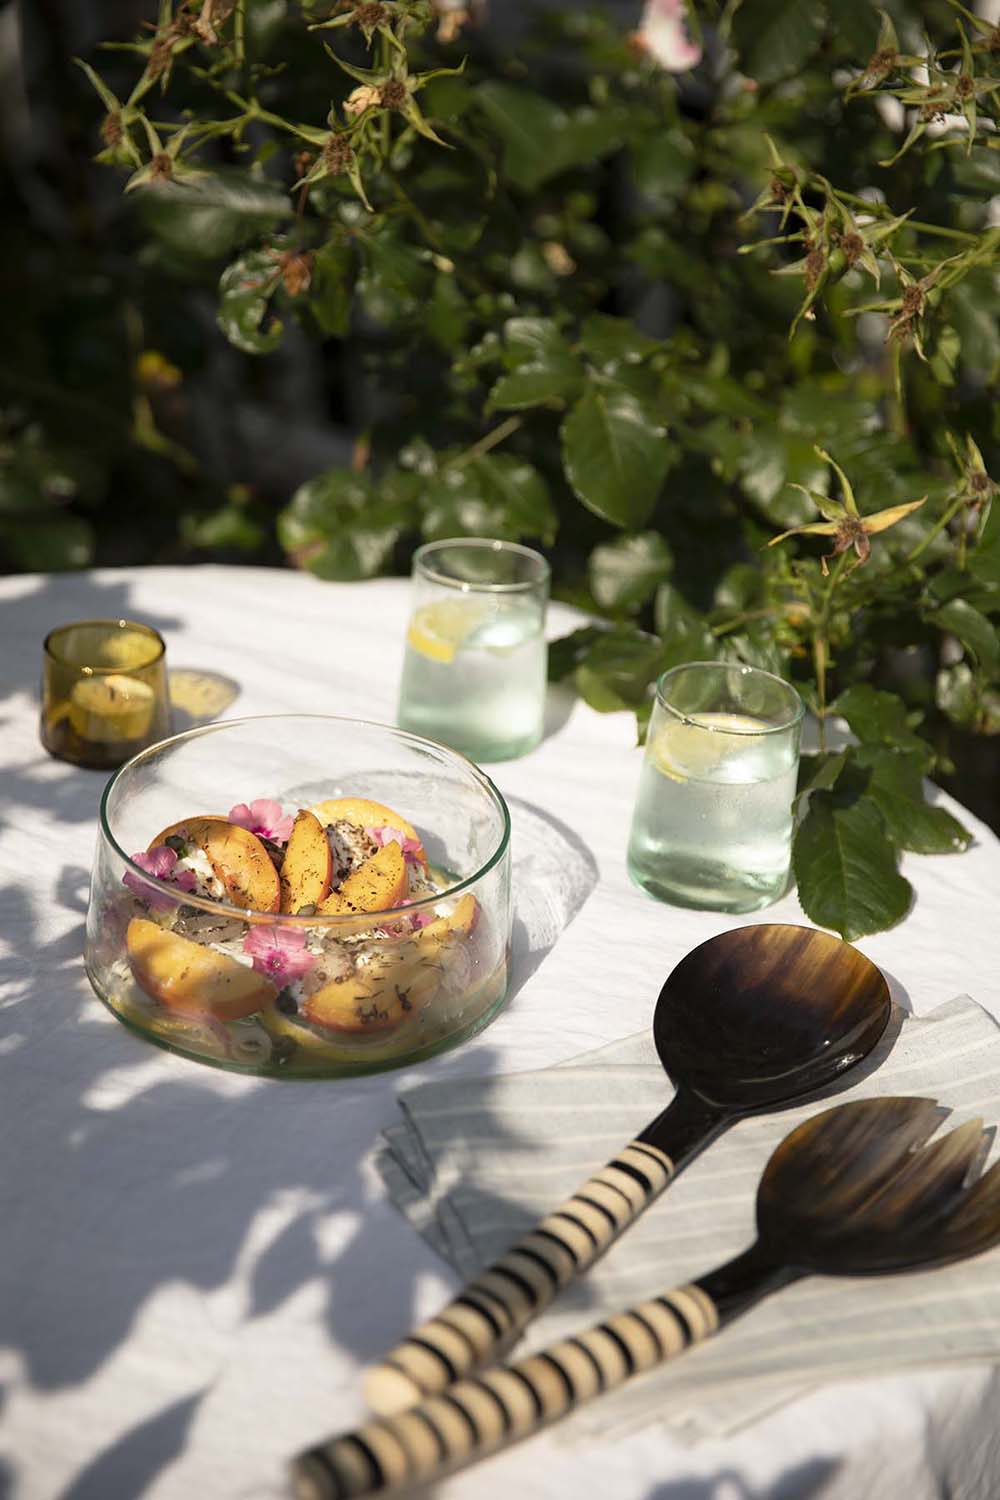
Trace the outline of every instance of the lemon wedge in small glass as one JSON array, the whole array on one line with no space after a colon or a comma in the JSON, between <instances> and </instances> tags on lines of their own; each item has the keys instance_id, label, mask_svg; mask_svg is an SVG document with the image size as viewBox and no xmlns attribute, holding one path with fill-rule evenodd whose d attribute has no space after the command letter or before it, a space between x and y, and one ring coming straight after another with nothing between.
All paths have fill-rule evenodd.
<instances>
[{"instance_id":1,"label":"lemon wedge in small glass","mask_svg":"<svg viewBox=\"0 0 1000 1500\"><path fill-rule=\"evenodd\" d=\"M452 662L458 650L470 634L485 622L490 608L483 600L470 598L437 601L420 607L414 613L407 632L407 642L412 649L431 660L443 664Z\"/></svg>"},{"instance_id":2,"label":"lemon wedge in small glass","mask_svg":"<svg viewBox=\"0 0 1000 1500\"><path fill-rule=\"evenodd\" d=\"M649 745L650 758L660 772L675 781L713 779L728 757L735 756L761 744L767 726L762 721L747 715L724 712L705 712L691 715L684 720L671 720L662 724Z\"/></svg>"},{"instance_id":3,"label":"lemon wedge in small glass","mask_svg":"<svg viewBox=\"0 0 1000 1500\"><path fill-rule=\"evenodd\" d=\"M155 711L155 695L153 689L141 680L120 673L100 676L84 676L72 686L69 702L69 719L74 730L83 740L106 743L141 739L149 732Z\"/></svg>"}]
</instances>

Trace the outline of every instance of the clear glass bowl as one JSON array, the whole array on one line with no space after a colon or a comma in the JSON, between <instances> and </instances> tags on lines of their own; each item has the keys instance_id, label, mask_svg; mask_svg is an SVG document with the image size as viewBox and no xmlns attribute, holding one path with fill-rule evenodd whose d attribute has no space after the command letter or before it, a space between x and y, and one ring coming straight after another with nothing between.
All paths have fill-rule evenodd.
<instances>
[{"instance_id":1,"label":"clear glass bowl","mask_svg":"<svg viewBox=\"0 0 1000 1500\"><path fill-rule=\"evenodd\" d=\"M124 1024L153 1042L188 1057L238 1072L285 1078L343 1077L388 1069L430 1057L479 1031L501 1006L506 993L511 925L509 813L497 788L472 762L442 746L392 727L345 718L287 715L229 721L189 731L139 753L111 778L102 801L87 923L85 957L88 976L97 994ZM438 893L359 915L290 915L207 899L146 871L130 856L200 815L225 818L232 806L273 797L287 815L332 799L360 799L381 804L414 825ZM281 866L280 851L270 848L271 865Z\"/></svg>"}]
</instances>

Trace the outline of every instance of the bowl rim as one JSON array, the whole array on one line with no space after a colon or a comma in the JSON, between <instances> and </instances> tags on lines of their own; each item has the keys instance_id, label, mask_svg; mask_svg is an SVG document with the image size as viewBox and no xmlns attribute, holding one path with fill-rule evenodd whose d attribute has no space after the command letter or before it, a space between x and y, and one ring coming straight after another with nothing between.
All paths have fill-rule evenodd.
<instances>
[{"instance_id":1,"label":"bowl rim","mask_svg":"<svg viewBox=\"0 0 1000 1500\"><path fill-rule=\"evenodd\" d=\"M242 716L193 727L147 746L124 763L109 779L102 793L99 809L99 832L129 870L153 889L169 896L178 906L187 905L218 915L226 915L254 925L268 926L292 924L296 928L321 927L332 931L349 926L357 930L358 918L370 919L373 927L385 925L379 918L399 921L402 917L426 910L476 884L496 867L510 848L511 822L508 804L493 780L472 760L445 744L378 721L348 716L297 713ZM261 912L181 891L176 885L149 874L126 853L110 829L107 804L120 779L137 764L168 747L229 728L270 722L278 720L318 721L386 731L400 739L431 748L458 763L477 782L499 811L503 822L499 842L490 856L475 872L432 896L416 899L406 906L348 915L304 915L276 912Z\"/></svg>"}]
</instances>

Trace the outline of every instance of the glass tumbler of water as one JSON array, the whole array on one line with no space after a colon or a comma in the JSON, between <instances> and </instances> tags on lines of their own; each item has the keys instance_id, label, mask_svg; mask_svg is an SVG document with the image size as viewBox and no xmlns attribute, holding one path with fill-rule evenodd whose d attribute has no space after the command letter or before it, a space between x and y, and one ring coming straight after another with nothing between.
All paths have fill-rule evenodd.
<instances>
[{"instance_id":1,"label":"glass tumbler of water","mask_svg":"<svg viewBox=\"0 0 1000 1500\"><path fill-rule=\"evenodd\" d=\"M628 846L628 868L633 881L653 897L678 905L735 913L757 910L779 898L787 889L803 704L792 686L771 673L734 663L693 662L666 671L658 681Z\"/></svg>"},{"instance_id":2,"label":"glass tumbler of water","mask_svg":"<svg viewBox=\"0 0 1000 1500\"><path fill-rule=\"evenodd\" d=\"M414 553L412 574L413 602L407 634L397 720L402 728L441 741L480 762L503 761L525 754L540 741L544 718L547 654L544 625L549 585L549 565L539 553L515 543L484 538L461 538L425 544Z\"/></svg>"}]
</instances>

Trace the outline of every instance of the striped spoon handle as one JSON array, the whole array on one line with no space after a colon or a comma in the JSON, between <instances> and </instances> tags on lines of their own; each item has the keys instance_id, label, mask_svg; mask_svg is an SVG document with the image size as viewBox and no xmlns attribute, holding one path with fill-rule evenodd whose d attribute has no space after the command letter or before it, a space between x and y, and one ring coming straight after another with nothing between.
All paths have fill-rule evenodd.
<instances>
[{"instance_id":1,"label":"striped spoon handle","mask_svg":"<svg viewBox=\"0 0 1000 1500\"><path fill-rule=\"evenodd\" d=\"M365 1397L374 1411L391 1416L427 1395L445 1390L454 1380L496 1359L564 1286L584 1272L664 1190L674 1173L674 1165L664 1151L640 1138L635 1140L458 1294L440 1314L420 1326L367 1372L364 1385Z\"/></svg>"},{"instance_id":2,"label":"striped spoon handle","mask_svg":"<svg viewBox=\"0 0 1000 1500\"><path fill-rule=\"evenodd\" d=\"M721 1323L714 1299L695 1282L641 1304L543 1352L460 1381L395 1416L374 1420L355 1432L342 1435L299 1455L293 1464L294 1492L299 1500L346 1500L350 1497L390 1494L441 1476L518 1441L571 1411L574 1407L675 1356L714 1333Z\"/></svg>"}]
</instances>

